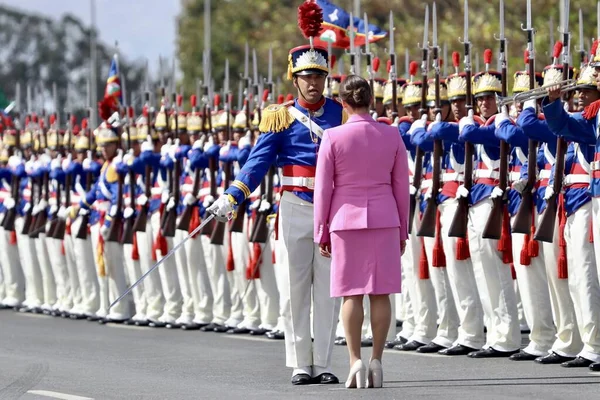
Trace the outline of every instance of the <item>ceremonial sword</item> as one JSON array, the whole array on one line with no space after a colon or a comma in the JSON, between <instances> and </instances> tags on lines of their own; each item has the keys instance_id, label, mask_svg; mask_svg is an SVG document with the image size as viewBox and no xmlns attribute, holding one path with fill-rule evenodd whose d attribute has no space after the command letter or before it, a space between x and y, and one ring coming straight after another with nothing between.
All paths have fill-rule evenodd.
<instances>
[{"instance_id":1,"label":"ceremonial sword","mask_svg":"<svg viewBox=\"0 0 600 400\"><path fill-rule=\"evenodd\" d=\"M188 240L199 232L206 225L214 218L214 214L211 214L197 227L185 238L175 246L162 258L151 268L145 273L132 285L122 294L109 306L109 310L125 297L151 273L161 265L165 261L169 258Z\"/></svg>"}]
</instances>

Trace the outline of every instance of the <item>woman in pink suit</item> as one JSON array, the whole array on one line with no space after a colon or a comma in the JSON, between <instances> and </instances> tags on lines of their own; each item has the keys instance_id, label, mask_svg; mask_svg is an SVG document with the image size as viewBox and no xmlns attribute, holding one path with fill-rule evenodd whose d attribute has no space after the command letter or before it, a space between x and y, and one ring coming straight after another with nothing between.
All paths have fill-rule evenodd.
<instances>
[{"instance_id":1,"label":"woman in pink suit","mask_svg":"<svg viewBox=\"0 0 600 400\"><path fill-rule=\"evenodd\" d=\"M391 309L389 294L401 292L401 258L408 235L409 193L408 166L405 146L396 128L374 121L368 112L372 97L368 82L357 76L350 76L341 84L340 97L349 118L345 125L325 130L318 156L315 183L315 242L320 244L321 254L332 257L331 270L331 297L343 297L342 315L346 336L351 368L346 387L382 387L381 359L391 318ZM373 352L368 371L361 359L361 327L363 320L363 295L369 295L373 336Z\"/></svg>"}]
</instances>

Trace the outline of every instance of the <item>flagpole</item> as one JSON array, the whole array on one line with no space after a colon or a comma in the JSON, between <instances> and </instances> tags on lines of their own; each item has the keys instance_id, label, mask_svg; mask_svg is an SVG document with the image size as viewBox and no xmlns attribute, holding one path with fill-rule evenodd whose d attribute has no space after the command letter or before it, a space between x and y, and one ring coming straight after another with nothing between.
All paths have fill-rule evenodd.
<instances>
[{"instance_id":1,"label":"flagpole","mask_svg":"<svg viewBox=\"0 0 600 400\"><path fill-rule=\"evenodd\" d=\"M92 132L98 125L97 120L97 111L95 105L98 99L97 92L97 57L96 40L95 36L96 32L96 7L95 0L90 0L91 25L90 36L90 70L91 92L91 98L89 99L91 122L90 120Z\"/></svg>"}]
</instances>

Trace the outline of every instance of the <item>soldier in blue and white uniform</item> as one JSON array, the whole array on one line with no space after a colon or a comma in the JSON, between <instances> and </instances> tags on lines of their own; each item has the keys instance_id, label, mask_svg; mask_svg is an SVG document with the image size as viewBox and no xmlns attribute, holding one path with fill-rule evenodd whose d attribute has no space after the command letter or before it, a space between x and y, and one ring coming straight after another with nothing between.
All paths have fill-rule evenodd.
<instances>
[{"instance_id":1,"label":"soldier in blue and white uniform","mask_svg":"<svg viewBox=\"0 0 600 400\"><path fill-rule=\"evenodd\" d=\"M326 50L319 47L301 46L291 50L288 78L292 79L300 97L295 102L268 106L263 112L260 128L261 134L246 163L230 187L208 210L222 220L232 217L238 204L247 199L260 183L273 163L283 168L282 188L283 192L279 210L277 253L278 267L286 269L289 274L289 292L279 293L284 299L289 296L289 305L285 317L286 365L292 368L292 384L327 383L338 383L338 378L331 372L331 358L333 338L339 313L339 301L329 296L329 259L323 257L314 241L312 204L317 152L323 130L344 123L341 104L322 96L328 69L328 55ZM311 291L313 295L314 345L311 340Z\"/></svg>"}]
</instances>

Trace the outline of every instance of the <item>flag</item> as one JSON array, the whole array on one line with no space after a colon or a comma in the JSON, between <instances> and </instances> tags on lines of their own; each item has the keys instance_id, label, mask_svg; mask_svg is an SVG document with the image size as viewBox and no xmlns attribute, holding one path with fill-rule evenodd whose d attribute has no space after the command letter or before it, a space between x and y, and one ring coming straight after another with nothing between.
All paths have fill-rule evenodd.
<instances>
[{"instance_id":1,"label":"flag","mask_svg":"<svg viewBox=\"0 0 600 400\"><path fill-rule=\"evenodd\" d=\"M379 27L373 24L369 24L367 29L365 29L364 19L356 17L354 19L354 25L356 28L355 42L355 46L364 46L367 42L366 38L368 37L369 43L373 43L379 41L387 36L387 32L383 30Z\"/></svg>"},{"instance_id":2,"label":"flag","mask_svg":"<svg viewBox=\"0 0 600 400\"><path fill-rule=\"evenodd\" d=\"M122 97L120 77L119 78L118 61L116 54L111 63L105 90L105 99L111 97L116 100L118 105L122 105Z\"/></svg>"}]
</instances>

